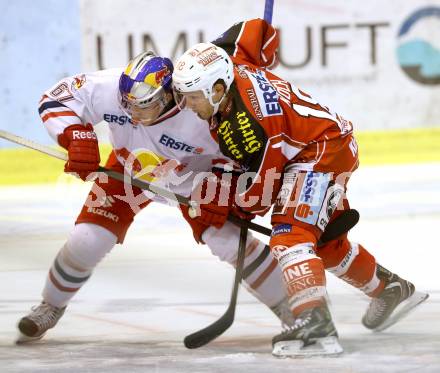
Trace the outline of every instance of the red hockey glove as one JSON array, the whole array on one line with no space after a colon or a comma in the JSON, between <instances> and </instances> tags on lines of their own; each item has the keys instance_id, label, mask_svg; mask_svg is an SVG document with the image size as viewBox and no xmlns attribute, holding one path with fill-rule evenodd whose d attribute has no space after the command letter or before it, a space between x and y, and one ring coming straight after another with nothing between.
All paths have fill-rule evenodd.
<instances>
[{"instance_id":1,"label":"red hockey glove","mask_svg":"<svg viewBox=\"0 0 440 373\"><path fill-rule=\"evenodd\" d=\"M197 203L197 206L189 208L189 216L194 219L198 220L204 224L208 225L212 225L220 229L226 221L230 210L235 190L235 177L226 177L222 178L222 174L216 175L213 174L209 177L204 179L192 192L193 201Z\"/></svg>"},{"instance_id":2,"label":"red hockey glove","mask_svg":"<svg viewBox=\"0 0 440 373\"><path fill-rule=\"evenodd\" d=\"M253 220L256 216L255 214L245 211L235 204L233 204L232 209L231 207L230 213L240 218L241 219L249 221Z\"/></svg>"},{"instance_id":3,"label":"red hockey glove","mask_svg":"<svg viewBox=\"0 0 440 373\"><path fill-rule=\"evenodd\" d=\"M96 171L99 167L100 159L98 143L96 134L93 130L93 127L90 123L85 126L81 125L72 125L66 128L63 133L58 136L58 143L68 151L68 160L65 165L64 172L69 173L76 173L82 180L86 180L87 176Z\"/></svg>"},{"instance_id":4,"label":"red hockey glove","mask_svg":"<svg viewBox=\"0 0 440 373\"><path fill-rule=\"evenodd\" d=\"M188 212L190 217L196 219L204 224L208 226L213 226L217 228L221 228L226 221L229 213L229 207L225 206L219 206L214 203L210 203L208 204L204 204L200 205L200 214L198 217L197 212L197 207L191 207Z\"/></svg>"},{"instance_id":5,"label":"red hockey glove","mask_svg":"<svg viewBox=\"0 0 440 373\"><path fill-rule=\"evenodd\" d=\"M243 33L235 47L235 52L232 58L233 62L239 64L248 64L250 63L257 66L271 69L275 68L278 62L278 58L277 51L280 43L279 34L272 25L261 19L255 19L246 21L246 25L243 28ZM228 46L228 38L217 40L213 43L223 48ZM225 32L228 34L229 30Z\"/></svg>"}]
</instances>

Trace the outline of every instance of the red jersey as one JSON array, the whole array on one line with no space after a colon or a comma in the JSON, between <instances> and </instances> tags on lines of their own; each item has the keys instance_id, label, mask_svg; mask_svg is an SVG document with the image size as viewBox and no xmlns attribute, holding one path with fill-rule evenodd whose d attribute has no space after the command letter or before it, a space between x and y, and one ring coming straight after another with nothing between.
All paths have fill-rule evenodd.
<instances>
[{"instance_id":1,"label":"red jersey","mask_svg":"<svg viewBox=\"0 0 440 373\"><path fill-rule=\"evenodd\" d=\"M279 40L276 30L261 18L235 24L217 39L213 43L223 48L231 57L234 63L234 81L230 88L226 109L214 117L214 124L211 128L213 136L217 139L222 153L239 163L244 171L254 173L240 195L245 200L258 195L260 201L245 209L262 213L273 202L278 191L283 171L287 167L301 171L313 171L338 174L355 170L358 165L357 145L352 133L352 123L319 103L310 96L290 83L273 74L265 69L276 65ZM263 196L267 200L260 203Z\"/></svg>"},{"instance_id":2,"label":"red jersey","mask_svg":"<svg viewBox=\"0 0 440 373\"><path fill-rule=\"evenodd\" d=\"M217 125L212 133L217 139L222 153L238 162L243 170L255 173L250 183L240 195L246 200L251 196L261 196L275 173L281 174L287 165L291 169L338 174L355 170L358 164L357 145L352 135L352 124L337 114L333 113L326 107L321 105L308 95L290 83L267 71L248 65L235 65L235 79L230 89L227 107L217 118ZM279 188L280 176L273 179L272 202ZM255 212L264 210L259 203L247 209Z\"/></svg>"}]
</instances>

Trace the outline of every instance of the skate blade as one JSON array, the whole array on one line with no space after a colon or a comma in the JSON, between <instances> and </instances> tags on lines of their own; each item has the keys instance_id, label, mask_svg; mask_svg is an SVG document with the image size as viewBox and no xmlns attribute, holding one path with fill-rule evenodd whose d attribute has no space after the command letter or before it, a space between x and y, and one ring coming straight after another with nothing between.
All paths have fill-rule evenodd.
<instances>
[{"instance_id":1,"label":"skate blade","mask_svg":"<svg viewBox=\"0 0 440 373\"><path fill-rule=\"evenodd\" d=\"M303 341L281 341L276 343L273 347L272 353L275 357L284 358L290 357L293 358L300 357L323 356L328 356L337 355L343 352L343 349L339 343L338 338L333 336L328 337L319 338L312 344L304 347Z\"/></svg>"},{"instance_id":2,"label":"skate blade","mask_svg":"<svg viewBox=\"0 0 440 373\"><path fill-rule=\"evenodd\" d=\"M410 313L416 307L425 301L429 296L429 294L421 292L415 291L413 295L405 300L399 304L393 312L384 323L373 329L376 333L384 330L393 325L399 321L404 317Z\"/></svg>"}]
</instances>

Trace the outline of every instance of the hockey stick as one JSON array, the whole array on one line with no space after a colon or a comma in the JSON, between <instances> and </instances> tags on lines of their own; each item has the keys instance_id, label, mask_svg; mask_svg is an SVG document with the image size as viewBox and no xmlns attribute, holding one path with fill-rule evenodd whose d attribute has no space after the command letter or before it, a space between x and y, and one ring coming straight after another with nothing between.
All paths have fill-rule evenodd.
<instances>
[{"instance_id":1,"label":"hockey stick","mask_svg":"<svg viewBox=\"0 0 440 373\"><path fill-rule=\"evenodd\" d=\"M194 207L195 203L188 198L151 184L138 179L134 179L128 175L108 169L100 166L97 171L103 173L116 180L135 186L139 188L153 193L172 201L176 201L180 204L188 206ZM61 160L67 161L67 153L47 146L42 145L0 129L0 138L4 139L29 148L35 150L39 151L45 154ZM232 215L229 215L227 220L240 227L246 227L254 231L258 232L267 236L271 236L271 229L259 225L255 223L244 220Z\"/></svg>"},{"instance_id":2,"label":"hockey stick","mask_svg":"<svg viewBox=\"0 0 440 373\"><path fill-rule=\"evenodd\" d=\"M248 229L245 227L241 227L239 245L237 257L236 269L233 287L229 305L226 311L217 321L206 327L194 333L189 335L184 338L184 344L188 349L192 349L200 347L208 343L222 334L231 326L234 320L238 291L242 276L245 254L247 233Z\"/></svg>"},{"instance_id":3,"label":"hockey stick","mask_svg":"<svg viewBox=\"0 0 440 373\"><path fill-rule=\"evenodd\" d=\"M269 236L271 235L271 230L251 222L244 221L230 214L228 220L241 227L240 236L240 243L237 258L237 264L230 304L225 314L212 324L201 330L186 337L184 343L187 348L195 348L200 347L208 343L226 331L232 324L234 320L238 289L242 276L245 251L247 230L250 229ZM357 222L359 218L359 213L355 210L346 210L337 218L328 224L317 245L321 245L345 233L353 227ZM98 171L106 174L110 177L125 183L129 182L132 185L178 202L185 205L190 205L190 199L152 185L146 182L131 178L124 174L107 169L103 167L99 167ZM66 153L34 142L15 135L6 131L0 130L0 138L1 138L43 153L64 161L68 159Z\"/></svg>"},{"instance_id":4,"label":"hockey stick","mask_svg":"<svg viewBox=\"0 0 440 373\"><path fill-rule=\"evenodd\" d=\"M194 203L188 198L171 192L167 190L143 181L129 177L129 176L103 167L99 167L97 172L103 172L113 179L130 184L144 190L146 190L163 197L187 206L194 206ZM67 153L32 141L13 134L4 130L0 130L0 138L4 139L51 156L60 160L67 161ZM336 237L344 233L350 229L356 224L349 220L343 218L347 212L343 212L342 216L327 226L326 231L330 229L333 232L330 237ZM227 220L240 227L244 227L267 236L271 236L271 229L239 218L233 215L229 215ZM353 211L358 212L355 210L348 210Z\"/></svg>"},{"instance_id":5,"label":"hockey stick","mask_svg":"<svg viewBox=\"0 0 440 373\"><path fill-rule=\"evenodd\" d=\"M265 3L264 16L264 20L269 23L271 24L272 22L273 8L274 4L274 0L266 0Z\"/></svg>"},{"instance_id":6,"label":"hockey stick","mask_svg":"<svg viewBox=\"0 0 440 373\"><path fill-rule=\"evenodd\" d=\"M173 200L185 205L189 206L190 202L189 198L184 197L148 183L137 179L131 178L127 175L102 167L99 167L97 171L107 174L110 177L119 181L127 183L137 187L141 189L146 190L170 200ZM68 156L66 152L61 151L32 141L13 134L3 130L0 130L0 138L2 138L15 143L43 153L64 161L68 161Z\"/></svg>"}]
</instances>

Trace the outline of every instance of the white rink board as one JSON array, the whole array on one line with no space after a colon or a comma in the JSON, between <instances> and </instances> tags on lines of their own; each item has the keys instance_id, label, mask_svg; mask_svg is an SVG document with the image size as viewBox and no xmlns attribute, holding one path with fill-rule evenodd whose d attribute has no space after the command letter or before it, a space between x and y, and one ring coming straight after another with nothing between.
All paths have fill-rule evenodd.
<instances>
[{"instance_id":1,"label":"white rink board","mask_svg":"<svg viewBox=\"0 0 440 373\"><path fill-rule=\"evenodd\" d=\"M438 228L440 221L440 163L424 165L364 168L355 173L350 183L350 198L352 205L361 211L361 222L350 234L352 240L360 241L386 266L414 282L420 290L429 290L431 298L414 313L384 333L372 333L361 326L360 319L367 305L367 297L331 276L327 276L333 315L345 353L337 358L314 358L299 360L278 360L270 355L271 337L279 332L279 326L273 315L244 291L240 292L236 320L232 327L216 341L201 349L188 351L181 344L184 336L216 320L226 310L234 271L208 254L206 247L194 245L191 234L178 214L168 206L152 205L138 216L123 246L117 246L96 270L88 284L74 298L59 325L40 342L32 346L16 346L12 343L15 336L15 322L38 302L47 271L55 255L64 242L89 187L80 183L47 187L1 187L0 192L0 363L1 372L82 372L95 371L118 372L243 372L316 372L344 373L411 372L436 373L440 371L440 325L437 318L440 313L440 297Z\"/></svg>"},{"instance_id":2,"label":"white rink board","mask_svg":"<svg viewBox=\"0 0 440 373\"><path fill-rule=\"evenodd\" d=\"M439 125L440 105L431 104L440 100L439 81L432 85L422 84L411 78L402 69L398 49L404 44L416 41L427 42L422 48L435 48L426 51L433 54L426 62L434 77L440 78L440 2L429 0L395 0L391 1L373 0L366 2L339 0L328 1L322 0L275 0L273 23L281 32L280 65L275 72L316 97L325 105L329 106L353 122L358 130L418 127ZM114 0L111 7L106 0L81 0L82 56L82 67L86 71L125 65L129 58L147 48L174 59L183 53L185 49L198 42L213 40L235 22L263 16L264 0L247 0L233 1L219 0L163 0L159 1L137 0ZM417 13L428 7L433 8L433 15L416 18ZM408 32L400 34L408 20ZM98 35L101 41L98 48Z\"/></svg>"}]
</instances>

